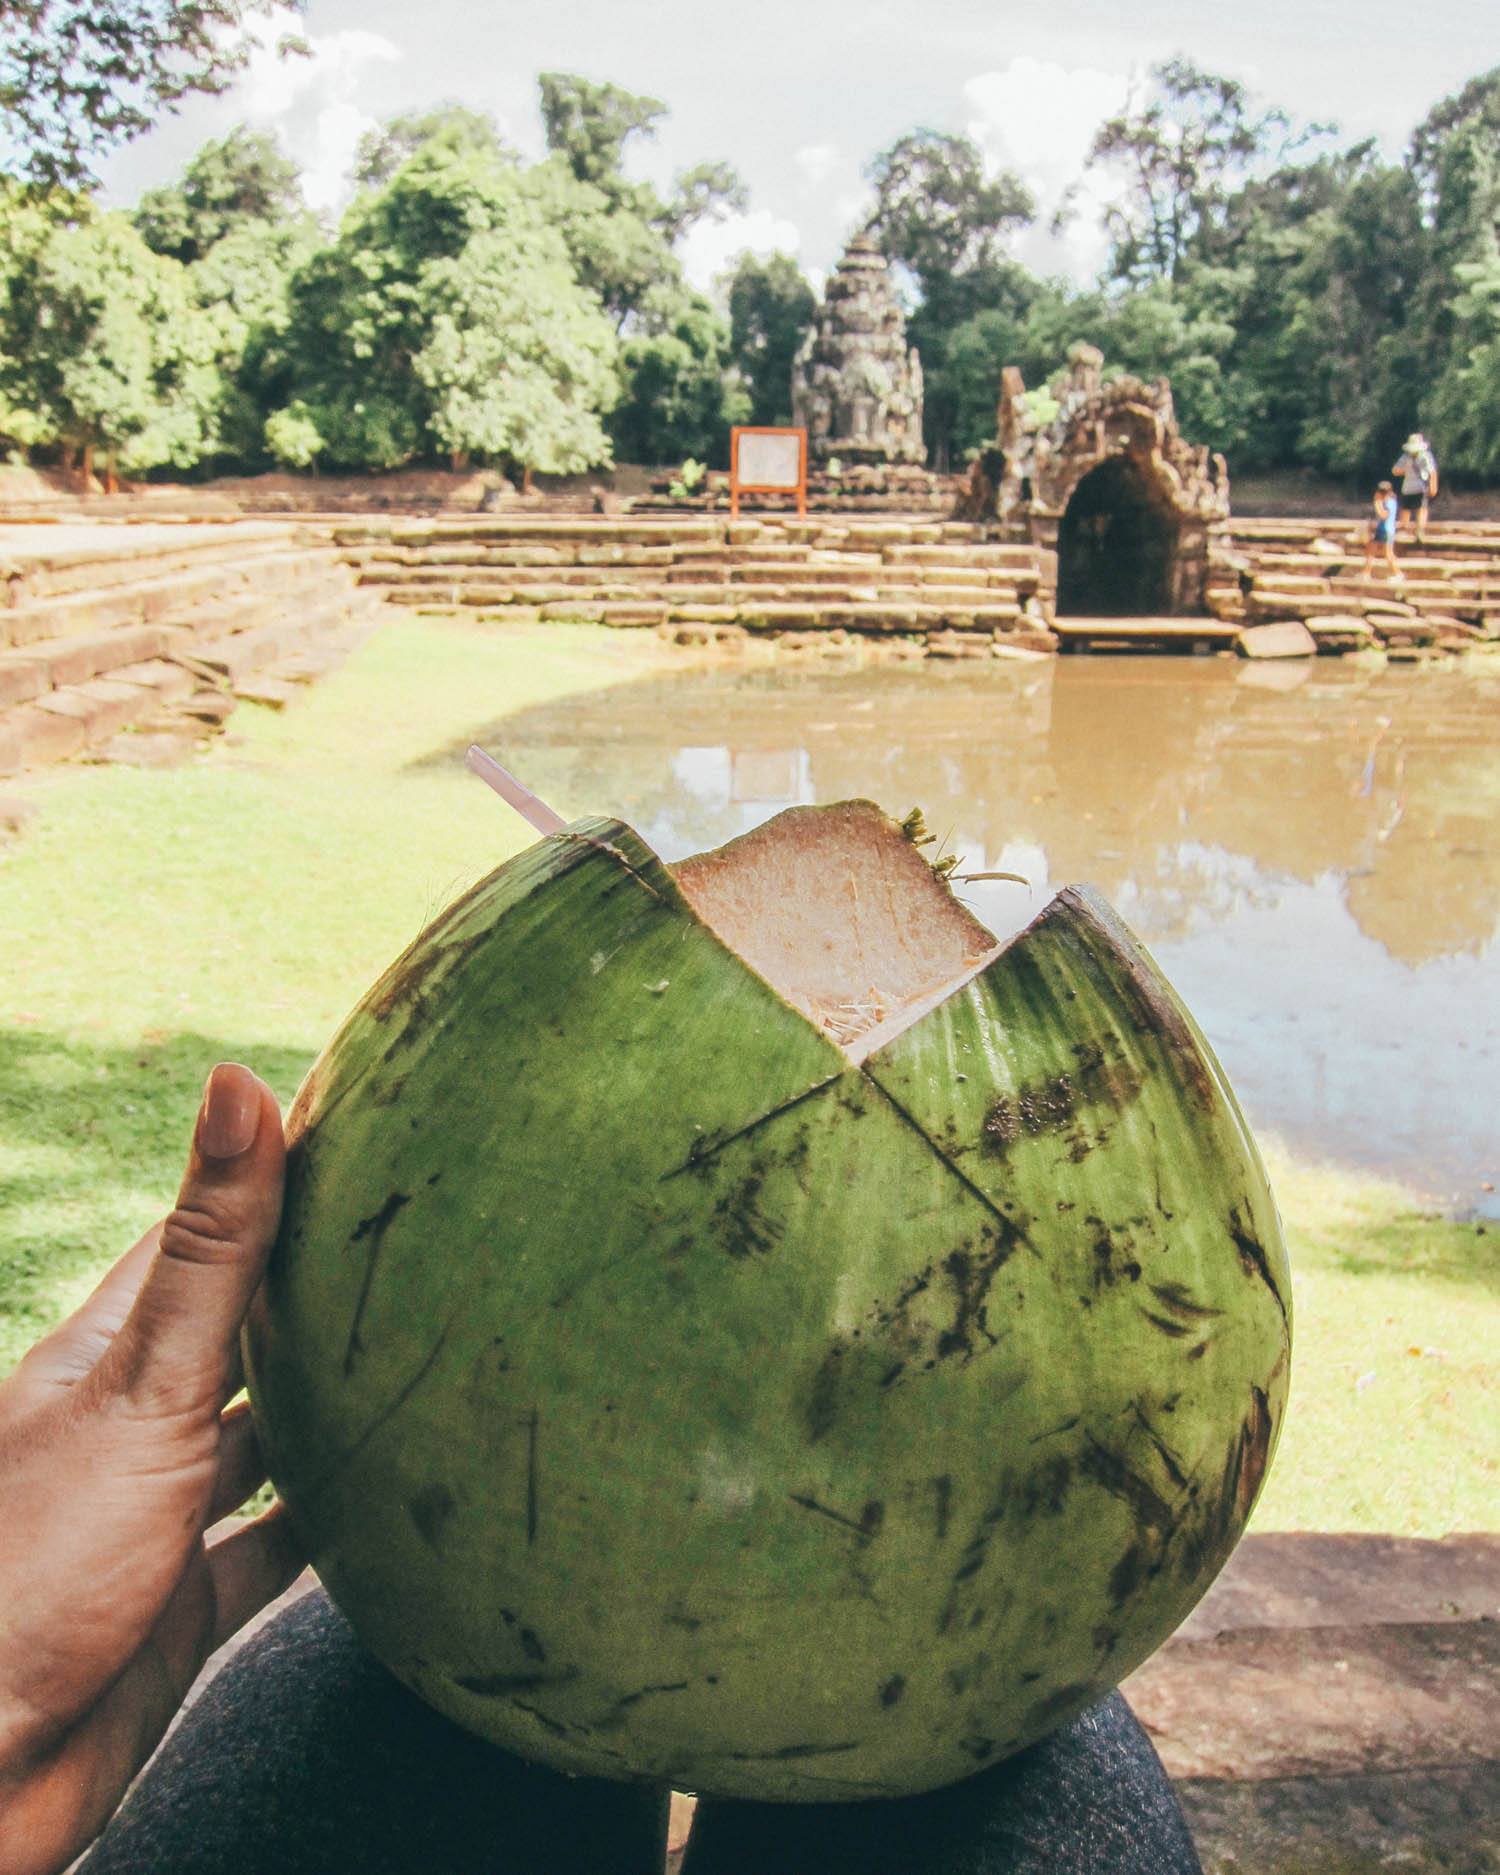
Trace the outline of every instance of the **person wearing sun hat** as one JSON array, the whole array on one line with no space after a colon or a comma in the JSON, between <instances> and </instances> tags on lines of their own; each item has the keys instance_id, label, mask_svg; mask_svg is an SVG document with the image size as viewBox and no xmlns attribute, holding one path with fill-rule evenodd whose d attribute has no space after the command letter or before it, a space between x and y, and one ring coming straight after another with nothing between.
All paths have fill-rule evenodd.
<instances>
[{"instance_id":1,"label":"person wearing sun hat","mask_svg":"<svg viewBox=\"0 0 1500 1875\"><path fill-rule=\"evenodd\" d=\"M1413 431L1403 444L1403 452L1392 468L1392 476L1400 476L1400 513L1413 515L1416 540L1419 545L1423 542L1430 500L1438 491L1438 469L1431 446L1421 431Z\"/></svg>"}]
</instances>

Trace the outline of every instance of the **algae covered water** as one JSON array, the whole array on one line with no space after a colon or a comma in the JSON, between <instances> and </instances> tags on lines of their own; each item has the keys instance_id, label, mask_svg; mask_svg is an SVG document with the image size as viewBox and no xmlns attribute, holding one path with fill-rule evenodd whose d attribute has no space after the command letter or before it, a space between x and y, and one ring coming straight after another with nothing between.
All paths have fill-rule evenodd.
<instances>
[{"instance_id":1,"label":"algae covered water","mask_svg":"<svg viewBox=\"0 0 1500 1875\"><path fill-rule=\"evenodd\" d=\"M1001 934L1025 924L1060 884L1093 881L1146 939L1216 1047L1255 1125L1303 1156L1391 1174L1463 1214L1500 1215L1495 1089L1500 1083L1500 671L1469 668L1358 670L1327 662L1258 666L1235 661L1120 657L1027 664L857 668L792 662L689 668L509 716L482 734L567 813L607 809L627 819L669 860L717 844L792 804L867 796L899 815L915 804L965 872L1003 870L1024 873L1031 887L981 881L961 888L977 914Z\"/></svg>"}]
</instances>

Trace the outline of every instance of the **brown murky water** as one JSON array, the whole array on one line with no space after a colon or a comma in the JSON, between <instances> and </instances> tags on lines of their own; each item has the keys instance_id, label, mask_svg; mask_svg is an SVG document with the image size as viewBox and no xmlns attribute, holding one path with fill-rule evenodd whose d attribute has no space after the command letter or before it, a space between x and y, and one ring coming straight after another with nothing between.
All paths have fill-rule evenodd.
<instances>
[{"instance_id":1,"label":"brown murky water","mask_svg":"<svg viewBox=\"0 0 1500 1875\"><path fill-rule=\"evenodd\" d=\"M1060 884L1087 879L1100 887L1148 942L1217 1049L1254 1123L1306 1155L1393 1173L1463 1213L1499 1214L1500 1104L1500 670L1450 668L1359 671L1335 663L1256 665L1224 660L1095 658L1033 664L851 670L767 666L691 669L506 718L484 736L565 812L616 811L670 859L720 842L790 804L868 796L899 816L916 804L968 870L1017 870L1034 884L965 887L967 901L998 932L1019 928Z\"/></svg>"}]
</instances>

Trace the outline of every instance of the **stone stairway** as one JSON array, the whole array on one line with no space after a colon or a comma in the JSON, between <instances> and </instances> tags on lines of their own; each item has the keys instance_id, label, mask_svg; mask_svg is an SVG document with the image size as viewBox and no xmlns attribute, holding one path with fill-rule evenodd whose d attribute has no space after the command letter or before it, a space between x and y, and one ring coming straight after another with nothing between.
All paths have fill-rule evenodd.
<instances>
[{"instance_id":1,"label":"stone stairway","mask_svg":"<svg viewBox=\"0 0 1500 1875\"><path fill-rule=\"evenodd\" d=\"M294 526L246 523L217 526L0 525L0 773L9 773L76 756L153 759L173 743L197 742L246 698L278 707L342 658L373 621L374 609L323 533Z\"/></svg>"},{"instance_id":2,"label":"stone stairway","mask_svg":"<svg viewBox=\"0 0 1500 1875\"><path fill-rule=\"evenodd\" d=\"M770 634L787 647L855 636L902 641L915 654L982 657L1054 650L1050 597L1055 581L1051 555L1031 546L990 543L971 526L910 520L873 522L841 517L672 520L504 519L415 523L382 519L335 527L332 533L364 585L399 604L431 611L471 610L503 618L652 627L685 644Z\"/></svg>"},{"instance_id":3,"label":"stone stairway","mask_svg":"<svg viewBox=\"0 0 1500 1875\"><path fill-rule=\"evenodd\" d=\"M1493 1875L1500 1867L1500 1536L1472 1535L1432 1541L1378 1535L1251 1534L1179 1631L1126 1683L1125 1691L1173 1776L1207 1875L1370 1875L1399 1868L1411 1875Z\"/></svg>"},{"instance_id":4,"label":"stone stairway","mask_svg":"<svg viewBox=\"0 0 1500 1875\"><path fill-rule=\"evenodd\" d=\"M1208 607L1219 620L1247 625L1288 621L1303 621L1324 653L1374 649L1410 661L1440 656L1500 637L1500 528L1483 522L1431 526L1420 548L1408 532L1397 543L1398 576L1391 580L1377 557L1373 577L1364 574L1363 522L1244 520L1233 522L1233 552L1219 564L1208 594Z\"/></svg>"}]
</instances>

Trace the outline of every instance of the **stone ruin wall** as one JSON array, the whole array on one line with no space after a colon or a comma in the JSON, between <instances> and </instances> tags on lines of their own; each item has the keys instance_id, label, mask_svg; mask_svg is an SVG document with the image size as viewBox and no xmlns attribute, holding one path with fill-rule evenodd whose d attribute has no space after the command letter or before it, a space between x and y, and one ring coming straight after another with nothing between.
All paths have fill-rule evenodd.
<instances>
[{"instance_id":1,"label":"stone ruin wall","mask_svg":"<svg viewBox=\"0 0 1500 1875\"><path fill-rule=\"evenodd\" d=\"M1135 466L1152 503L1170 518L1175 533L1169 608L1176 614L1205 613L1209 589L1236 582L1238 564L1231 546L1229 477L1224 457L1181 437L1169 384L1165 378L1150 384L1129 376L1104 382L1102 353L1089 345L1074 345L1054 416L1042 423L1028 407L1024 383L1017 367L1005 367L997 415L998 448L979 459L961 513L978 520L977 503L989 508L1006 537L1055 551L1067 504L1086 475L1114 457L1125 457Z\"/></svg>"}]
</instances>

